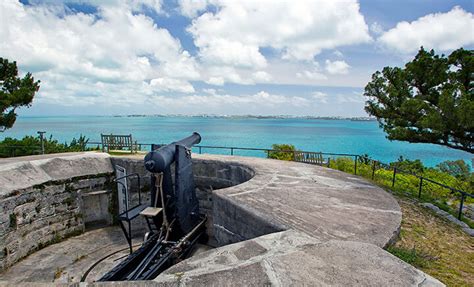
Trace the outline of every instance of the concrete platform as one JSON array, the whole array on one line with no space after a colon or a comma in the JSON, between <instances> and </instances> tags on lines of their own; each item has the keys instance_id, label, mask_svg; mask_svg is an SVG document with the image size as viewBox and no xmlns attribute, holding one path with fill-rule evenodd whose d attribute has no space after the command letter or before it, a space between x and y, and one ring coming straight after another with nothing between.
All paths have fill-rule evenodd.
<instances>
[{"instance_id":1,"label":"concrete platform","mask_svg":"<svg viewBox=\"0 0 474 287\"><path fill-rule=\"evenodd\" d=\"M295 285L300 286L441 286L440 282L396 258L382 249L394 240L399 231L401 220L401 211L396 201L390 194L359 177L322 167L300 163L256 158L210 155L193 155L195 176L199 176L199 182L209 182L209 197L203 197L209 206L206 210L212 218L210 228L219 248L211 250L182 261L151 282L115 283L90 283L83 286L117 285L122 286L260 286L264 285L281 286ZM120 246L126 247L120 230L110 231L116 235L105 236L98 230L48 247L33 254L9 269L0 279L28 286L26 281L47 282L77 282L92 262ZM94 170L90 165L109 174L111 170L110 158L106 155L86 153L38 159L0 165L0 181L10 184L4 195L21 196L29 185L65 179L72 174L81 176ZM121 164L133 167L133 172L141 172L143 156L120 157ZM38 166L41 171L18 184L11 178L26 169L36 171ZM114 265L113 257L97 270L87 279L92 280ZM41 195L43 190L32 191ZM62 193L68 193L71 189L65 189ZM79 163L77 167L70 162Z\"/></svg>"},{"instance_id":2,"label":"concrete platform","mask_svg":"<svg viewBox=\"0 0 474 287\"><path fill-rule=\"evenodd\" d=\"M360 177L319 166L300 163L258 158L221 156L215 155L194 155L197 161L211 162L215 161L224 162L230 165L234 163L247 166L255 171L254 177L244 183L227 188L215 190L213 194L214 226L219 235L217 237L223 244L232 243L273 232L292 229L301 231L323 242L331 239L355 241L375 244L380 247L384 247L394 239L398 233L401 222L401 210L395 199L383 189L372 184Z\"/></svg>"},{"instance_id":3,"label":"concrete platform","mask_svg":"<svg viewBox=\"0 0 474 287\"><path fill-rule=\"evenodd\" d=\"M103 257L118 250L119 252L103 261L95 267L87 277L85 281L92 282L98 279L115 265L119 263L121 258L129 254L128 245L121 230L118 226L113 226L90 231L83 234L49 246L34 253L17 263L5 272L0 273L0 281L7 281L14 286L20 282L41 282L45 283L50 282L60 283L79 282L86 271L93 264ZM134 244L141 244L142 238L138 237L134 239Z\"/></svg>"},{"instance_id":4,"label":"concrete platform","mask_svg":"<svg viewBox=\"0 0 474 287\"><path fill-rule=\"evenodd\" d=\"M322 242L301 232L291 230L283 232L274 233L212 250L190 258L173 266L153 280L163 286L402 286L444 286L441 282L409 265L374 245L360 242L333 240Z\"/></svg>"}]
</instances>

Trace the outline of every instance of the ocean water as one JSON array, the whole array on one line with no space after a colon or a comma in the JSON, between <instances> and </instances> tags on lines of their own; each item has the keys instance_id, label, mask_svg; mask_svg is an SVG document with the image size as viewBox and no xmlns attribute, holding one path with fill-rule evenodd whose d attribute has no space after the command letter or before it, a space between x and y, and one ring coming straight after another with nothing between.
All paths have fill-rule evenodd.
<instances>
[{"instance_id":1,"label":"ocean water","mask_svg":"<svg viewBox=\"0 0 474 287\"><path fill-rule=\"evenodd\" d=\"M374 158L384 162L396 161L400 155L409 159L420 159L425 165L433 166L445 160L464 159L468 164L472 162L473 155L469 153L431 144L415 144L404 142L387 140L383 131L378 127L378 123L373 121L327 120L305 119L271 119L237 118L183 117L123 117L101 116L69 116L67 117L19 117L13 128L0 134L0 139L7 137L21 138L26 135L37 135L37 130L46 131L46 136L52 135L61 142L70 140L74 137L78 138L82 134L89 138L91 142L100 142L100 134L132 134L133 138L140 143L168 143L182 138L189 135L194 131L200 132L202 139L201 145L268 148L273 144L289 143L294 145L300 150L338 153L367 154ZM235 155L265 156L264 152L248 151L234 151ZM225 151L203 149L203 152L216 153L230 153Z\"/></svg>"}]
</instances>

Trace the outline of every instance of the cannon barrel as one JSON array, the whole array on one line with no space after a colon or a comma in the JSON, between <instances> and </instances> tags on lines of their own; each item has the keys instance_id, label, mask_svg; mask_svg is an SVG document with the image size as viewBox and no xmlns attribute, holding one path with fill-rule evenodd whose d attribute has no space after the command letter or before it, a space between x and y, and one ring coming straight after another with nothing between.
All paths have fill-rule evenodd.
<instances>
[{"instance_id":1,"label":"cannon barrel","mask_svg":"<svg viewBox=\"0 0 474 287\"><path fill-rule=\"evenodd\" d=\"M145 167L148 171L153 173L162 172L173 162L176 148L176 145L181 145L190 148L194 145L200 143L201 137L199 133L195 132L190 136L162 147L154 151L149 152L145 157Z\"/></svg>"}]
</instances>

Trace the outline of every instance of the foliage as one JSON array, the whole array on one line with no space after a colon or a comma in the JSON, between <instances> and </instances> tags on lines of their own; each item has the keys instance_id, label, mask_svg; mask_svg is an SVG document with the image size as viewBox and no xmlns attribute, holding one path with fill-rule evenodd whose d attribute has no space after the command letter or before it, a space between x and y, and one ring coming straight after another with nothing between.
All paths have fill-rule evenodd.
<instances>
[{"instance_id":1,"label":"foliage","mask_svg":"<svg viewBox=\"0 0 474 287\"><path fill-rule=\"evenodd\" d=\"M40 137L26 136L22 139L16 139L7 137L2 141L0 141L0 156L1 158L17 156L21 156L32 155L41 153L41 142ZM89 140L84 135L80 135L79 139L73 138L69 145L67 142L63 143L60 143L51 136L47 139L44 139L45 154L54 153L69 152L73 152L89 150L93 150L93 149L85 147Z\"/></svg>"},{"instance_id":2,"label":"foliage","mask_svg":"<svg viewBox=\"0 0 474 287\"><path fill-rule=\"evenodd\" d=\"M425 169L425 168L422 162L418 159L414 160L404 159L403 156L400 156L397 162L394 162L390 163L390 167L395 167L403 171L410 172L420 175L422 174Z\"/></svg>"},{"instance_id":3,"label":"foliage","mask_svg":"<svg viewBox=\"0 0 474 287\"><path fill-rule=\"evenodd\" d=\"M19 107L25 106L29 107L35 94L39 89L39 85L40 81L34 81L34 79L30 73L27 73L22 79L18 75L18 70L16 62L10 62L6 59L0 57L0 131L4 132L4 130L12 127L16 119L16 115L15 110Z\"/></svg>"},{"instance_id":4,"label":"foliage","mask_svg":"<svg viewBox=\"0 0 474 287\"><path fill-rule=\"evenodd\" d=\"M366 164L370 164L371 160L370 156L367 154L362 154L364 155L360 155L358 158L359 163Z\"/></svg>"},{"instance_id":5,"label":"foliage","mask_svg":"<svg viewBox=\"0 0 474 287\"><path fill-rule=\"evenodd\" d=\"M470 168L471 167L464 162L466 161L461 160L449 161L449 160L441 163L436 166L441 172L444 172L462 180L467 180L471 175Z\"/></svg>"},{"instance_id":6,"label":"foliage","mask_svg":"<svg viewBox=\"0 0 474 287\"><path fill-rule=\"evenodd\" d=\"M294 159L294 153L292 152L296 151L296 149L294 145L288 144L272 144L272 149L276 151L273 151L269 152L268 156L269 158L282 160L291 161Z\"/></svg>"},{"instance_id":7,"label":"foliage","mask_svg":"<svg viewBox=\"0 0 474 287\"><path fill-rule=\"evenodd\" d=\"M372 80L366 85L364 95L368 98L365 109L369 114L376 117L381 127L387 134L387 138L391 140L437 144L474 153L474 92L470 85L474 68L474 51L461 49L455 51L448 57L436 55L434 51L425 51L422 46L414 60L406 64L404 68L394 67L386 67L372 75Z\"/></svg>"},{"instance_id":8,"label":"foliage","mask_svg":"<svg viewBox=\"0 0 474 287\"><path fill-rule=\"evenodd\" d=\"M426 259L427 256L423 254L420 254L420 251L417 251L415 247L411 248L410 249L401 247L393 246L388 246L387 251L404 261L412 265L417 268L421 268L425 267L429 264L429 260Z\"/></svg>"},{"instance_id":9,"label":"foliage","mask_svg":"<svg viewBox=\"0 0 474 287\"><path fill-rule=\"evenodd\" d=\"M421 199L426 202L431 202L440 208L457 216L459 201L459 194L433 183L427 181L423 181L422 192L420 195L419 190L420 179L413 174L417 174L440 183L469 193L474 194L474 184L470 181L464 180L442 171L437 168L430 168L426 167L418 160L411 161L401 157L398 161L390 163L389 165L377 165L374 175L373 181L379 185L390 189L397 194L409 197L416 197L421 196ZM330 167L336 169L349 173L354 173L354 159L347 157L340 157L331 160ZM365 163L358 160L357 170L357 174L364 177L372 180L373 166L371 163ZM410 173L397 172L395 185L392 188L393 172L393 165L403 170ZM474 227L474 222L464 218L466 223ZM474 202L473 198L467 197L467 202Z\"/></svg>"}]
</instances>

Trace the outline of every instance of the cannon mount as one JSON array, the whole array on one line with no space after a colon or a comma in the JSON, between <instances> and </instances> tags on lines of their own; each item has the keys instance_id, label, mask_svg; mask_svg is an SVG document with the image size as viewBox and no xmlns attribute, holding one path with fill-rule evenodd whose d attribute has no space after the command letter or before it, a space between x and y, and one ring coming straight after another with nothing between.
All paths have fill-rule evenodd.
<instances>
[{"instance_id":1,"label":"cannon mount","mask_svg":"<svg viewBox=\"0 0 474 287\"><path fill-rule=\"evenodd\" d=\"M199 214L199 204L196 194L192 168L191 147L200 142L201 137L197 132L179 141L158 148L153 144L152 149L145 157L145 167L151 174L151 195L150 206L140 214L147 220L148 230L143 244L120 263L100 278L99 281L115 281L148 280L153 279L166 269L189 256L199 240L206 237L205 230L206 216ZM174 163L175 178L173 183L171 170Z\"/></svg>"}]
</instances>

